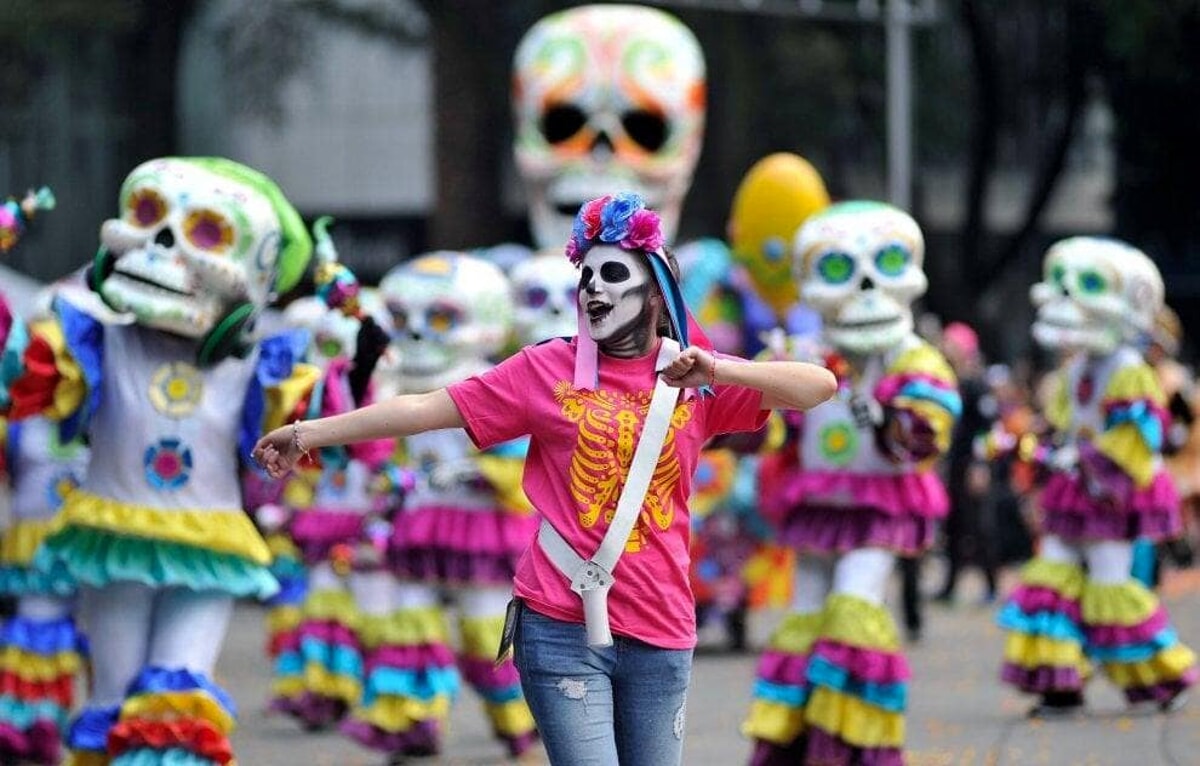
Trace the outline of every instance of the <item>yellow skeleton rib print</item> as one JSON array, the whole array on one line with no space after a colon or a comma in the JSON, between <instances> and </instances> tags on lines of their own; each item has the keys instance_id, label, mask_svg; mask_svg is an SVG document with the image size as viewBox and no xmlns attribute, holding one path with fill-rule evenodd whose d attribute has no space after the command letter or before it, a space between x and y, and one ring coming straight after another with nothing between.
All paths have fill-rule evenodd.
<instances>
[{"instance_id":1,"label":"yellow skeleton rib print","mask_svg":"<svg viewBox=\"0 0 1200 766\"><path fill-rule=\"evenodd\" d=\"M619 394L605 391L582 391L563 381L555 386L555 398L561 404L563 416L578 424L578 435L570 466L570 491L579 506L579 522L585 529L595 526L603 514L605 524L611 523L650 403L651 391ZM637 523L626 546L626 553L634 553L641 549L648 533L668 530L676 512L671 497L680 479L682 471L676 450L675 433L692 418L692 404L686 402L677 405Z\"/></svg>"}]
</instances>

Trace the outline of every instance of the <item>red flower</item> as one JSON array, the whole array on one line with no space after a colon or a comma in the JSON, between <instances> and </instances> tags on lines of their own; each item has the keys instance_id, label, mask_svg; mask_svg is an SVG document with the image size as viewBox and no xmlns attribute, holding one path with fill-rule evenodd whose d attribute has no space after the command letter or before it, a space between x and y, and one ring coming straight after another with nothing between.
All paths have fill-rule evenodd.
<instances>
[{"instance_id":1,"label":"red flower","mask_svg":"<svg viewBox=\"0 0 1200 766\"><path fill-rule=\"evenodd\" d=\"M598 237L602 228L601 213L606 203L611 199L611 194L586 202L579 214L584 224L584 235L586 239L592 240Z\"/></svg>"}]
</instances>

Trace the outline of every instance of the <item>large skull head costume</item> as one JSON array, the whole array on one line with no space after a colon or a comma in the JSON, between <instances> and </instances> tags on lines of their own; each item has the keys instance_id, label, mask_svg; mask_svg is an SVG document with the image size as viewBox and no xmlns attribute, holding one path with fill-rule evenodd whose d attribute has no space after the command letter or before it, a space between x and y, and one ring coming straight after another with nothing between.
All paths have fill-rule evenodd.
<instances>
[{"instance_id":1,"label":"large skull head costume","mask_svg":"<svg viewBox=\"0 0 1200 766\"><path fill-rule=\"evenodd\" d=\"M1143 252L1119 240L1094 237L1071 237L1055 243L1045 254L1042 280L1031 288L1031 298L1037 309L1037 318L1033 326L1033 336L1038 343L1049 348L1103 355L1112 353L1120 344L1139 341L1153 331L1155 319L1164 302L1164 285L1157 267Z\"/></svg>"},{"instance_id":2,"label":"large skull head costume","mask_svg":"<svg viewBox=\"0 0 1200 766\"><path fill-rule=\"evenodd\" d=\"M308 361L324 370L336 358L349 359L354 357L357 349L357 338L360 322L357 318L331 308L321 299L313 296L296 299L284 310L284 320L289 326L307 329L310 335Z\"/></svg>"},{"instance_id":3,"label":"large skull head costume","mask_svg":"<svg viewBox=\"0 0 1200 766\"><path fill-rule=\"evenodd\" d=\"M399 357L396 370L402 390L412 392L433 390L481 371L489 365L488 358L502 349L512 329L513 305L510 284L501 270L485 260L458 252L442 251L422 256L394 267L381 280L379 291L392 318L394 347Z\"/></svg>"},{"instance_id":4,"label":"large skull head costume","mask_svg":"<svg viewBox=\"0 0 1200 766\"><path fill-rule=\"evenodd\" d=\"M912 303L926 291L928 281L922 270L924 243L920 228L911 217L899 209L883 203L859 201L837 204L809 218L797 233L793 250L794 267L801 300L822 314L825 338L832 346L851 354L873 354L891 348L913 331Z\"/></svg>"},{"instance_id":5,"label":"large skull head costume","mask_svg":"<svg viewBox=\"0 0 1200 766\"><path fill-rule=\"evenodd\" d=\"M529 197L532 230L538 248L558 247L567 240L576 211L585 200L620 191L638 192L661 216L667 241L673 240L681 209L701 149L705 102L705 65L699 45L692 33L675 18L657 9L624 5L581 6L547 16L532 27L519 44L514 62L515 157Z\"/></svg>"},{"instance_id":6,"label":"large skull head costume","mask_svg":"<svg viewBox=\"0 0 1200 766\"><path fill-rule=\"evenodd\" d=\"M550 338L576 335L577 328L576 312L578 303L579 273L569 260L564 259L560 249L542 252L515 265L510 273L515 301L515 330L518 342L523 345L537 343Z\"/></svg>"},{"instance_id":7,"label":"large skull head costume","mask_svg":"<svg viewBox=\"0 0 1200 766\"><path fill-rule=\"evenodd\" d=\"M311 252L311 240L298 215L271 180L244 165L218 158L161 158L144 163L131 172L120 190L120 217L106 221L101 228L101 247L90 279L93 287L114 310L133 314L141 324L202 341L202 356L214 346L233 345L228 336L237 334L276 293L292 288L303 272Z\"/></svg>"}]
</instances>

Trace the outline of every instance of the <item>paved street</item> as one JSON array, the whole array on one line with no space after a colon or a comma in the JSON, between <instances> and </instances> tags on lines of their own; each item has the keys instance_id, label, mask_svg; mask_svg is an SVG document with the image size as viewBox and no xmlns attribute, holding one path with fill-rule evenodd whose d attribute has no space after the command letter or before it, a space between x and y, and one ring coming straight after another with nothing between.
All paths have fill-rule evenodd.
<instances>
[{"instance_id":1,"label":"paved street","mask_svg":"<svg viewBox=\"0 0 1200 766\"><path fill-rule=\"evenodd\" d=\"M1100 678L1088 689L1090 715L1073 721L1029 722L1022 717L1030 701L1008 692L996 682L1002 637L992 623L993 609L974 605L973 579L965 580L961 607L927 606L926 639L909 651L915 677L911 689L908 760L910 766L1200 766L1200 699L1173 716L1126 710L1119 696ZM285 719L265 716L262 706L269 673L262 652L261 612L250 604L240 609L219 669L220 681L232 689L242 708L241 727L233 739L243 766L380 766L384 760L347 742L335 734L305 734ZM709 651L698 654L690 697L685 765L722 766L744 764L750 747L737 732L747 704L755 657ZM487 733L478 701L466 692L456 707L443 757L419 762L440 765L486 766L509 763ZM1192 646L1200 645L1200 572L1171 573L1163 588L1181 637ZM771 629L774 616L763 614L752 623L751 637L760 642ZM521 763L546 763L540 752Z\"/></svg>"}]
</instances>

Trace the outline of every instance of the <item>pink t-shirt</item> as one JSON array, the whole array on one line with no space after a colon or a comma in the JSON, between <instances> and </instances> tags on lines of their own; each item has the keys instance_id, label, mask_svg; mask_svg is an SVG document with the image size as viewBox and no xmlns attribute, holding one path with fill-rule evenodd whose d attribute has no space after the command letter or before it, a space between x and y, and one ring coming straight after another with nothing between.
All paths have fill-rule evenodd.
<instances>
[{"instance_id":1,"label":"pink t-shirt","mask_svg":"<svg viewBox=\"0 0 1200 766\"><path fill-rule=\"evenodd\" d=\"M575 342L557 339L524 349L487 372L447 388L477 446L484 448L527 434L531 436L522 485L534 507L580 555L588 558L597 550L614 512L652 395L657 351L636 359L600 358L600 386L593 392L573 388ZM766 420L759 391L739 386L717 386L715 397L680 398L637 525L616 567L608 607L612 632L667 649L692 648L696 643L695 607L689 581L689 515L687 503L700 449L713 435L760 428ZM536 610L556 619L583 623L582 604L565 577L536 544L531 544L518 563L513 592Z\"/></svg>"}]
</instances>

